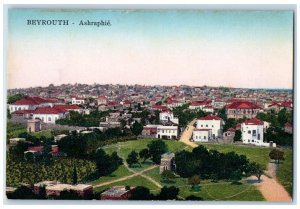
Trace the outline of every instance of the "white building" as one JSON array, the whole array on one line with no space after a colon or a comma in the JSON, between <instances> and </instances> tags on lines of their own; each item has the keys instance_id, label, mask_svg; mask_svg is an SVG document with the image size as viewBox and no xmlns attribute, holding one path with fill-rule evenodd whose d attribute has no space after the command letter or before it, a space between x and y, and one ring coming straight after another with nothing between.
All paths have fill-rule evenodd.
<instances>
[{"instance_id":1,"label":"white building","mask_svg":"<svg viewBox=\"0 0 300 209\"><path fill-rule=\"evenodd\" d=\"M177 139L178 137L178 126L159 126L158 128L157 126L157 131L156 138L163 139Z\"/></svg>"},{"instance_id":2,"label":"white building","mask_svg":"<svg viewBox=\"0 0 300 209\"><path fill-rule=\"evenodd\" d=\"M46 107L53 106L53 104L52 102L42 98L38 97L26 97L17 101L12 104L9 105L8 104L10 113L12 113L19 110L34 110L39 107Z\"/></svg>"},{"instance_id":3,"label":"white building","mask_svg":"<svg viewBox=\"0 0 300 209\"><path fill-rule=\"evenodd\" d=\"M176 124L179 124L179 122L178 118L174 117L173 113L170 111L162 111L164 112L160 112L159 117L160 121L163 123L170 121Z\"/></svg>"},{"instance_id":4,"label":"white building","mask_svg":"<svg viewBox=\"0 0 300 209\"><path fill-rule=\"evenodd\" d=\"M81 104L85 104L85 102L84 98L76 97L72 97L71 103L73 104L77 104L77 105Z\"/></svg>"},{"instance_id":5,"label":"white building","mask_svg":"<svg viewBox=\"0 0 300 209\"><path fill-rule=\"evenodd\" d=\"M264 122L256 118L253 118L246 121L241 124L242 140L243 143L248 144L252 144L262 146L265 144L263 140L264 128Z\"/></svg>"},{"instance_id":6,"label":"white building","mask_svg":"<svg viewBox=\"0 0 300 209\"><path fill-rule=\"evenodd\" d=\"M67 110L55 108L37 108L33 113L33 118L35 119L39 119L45 123L51 123L55 124L55 121L59 119L66 118L69 114L69 112Z\"/></svg>"},{"instance_id":7,"label":"white building","mask_svg":"<svg viewBox=\"0 0 300 209\"><path fill-rule=\"evenodd\" d=\"M212 139L212 129L194 129L193 134L193 141L198 142L207 142Z\"/></svg>"},{"instance_id":8,"label":"white building","mask_svg":"<svg viewBox=\"0 0 300 209\"><path fill-rule=\"evenodd\" d=\"M223 122L222 118L219 117L214 115L207 115L209 116L202 117L198 119L197 120L197 124L196 129L211 129L211 139L221 138L223 133Z\"/></svg>"}]
</instances>

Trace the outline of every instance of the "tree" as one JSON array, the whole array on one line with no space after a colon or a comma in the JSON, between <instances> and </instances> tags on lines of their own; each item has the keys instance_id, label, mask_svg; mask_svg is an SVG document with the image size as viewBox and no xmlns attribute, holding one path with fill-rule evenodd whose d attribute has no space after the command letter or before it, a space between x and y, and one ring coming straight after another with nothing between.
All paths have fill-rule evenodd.
<instances>
[{"instance_id":1,"label":"tree","mask_svg":"<svg viewBox=\"0 0 300 209\"><path fill-rule=\"evenodd\" d=\"M288 117L286 108L281 109L278 113L278 122L280 126L280 127L284 127L284 124L288 121Z\"/></svg>"},{"instance_id":2,"label":"tree","mask_svg":"<svg viewBox=\"0 0 300 209\"><path fill-rule=\"evenodd\" d=\"M111 156L105 153L106 152L102 149L97 149L96 154L95 152L94 158L96 162L97 171L100 176L104 176L110 174L117 169L122 162L122 159L121 159L117 156L118 155L113 153Z\"/></svg>"},{"instance_id":3,"label":"tree","mask_svg":"<svg viewBox=\"0 0 300 209\"><path fill-rule=\"evenodd\" d=\"M77 184L78 180L77 169L76 171L76 167L74 164L73 170L72 179L72 183L73 185Z\"/></svg>"},{"instance_id":4,"label":"tree","mask_svg":"<svg viewBox=\"0 0 300 209\"><path fill-rule=\"evenodd\" d=\"M127 164L128 162L129 167L132 167L133 163L134 164L140 163L138 161L137 155L138 157L138 153L134 151L133 151L130 153L129 154L126 160Z\"/></svg>"},{"instance_id":5,"label":"tree","mask_svg":"<svg viewBox=\"0 0 300 209\"><path fill-rule=\"evenodd\" d=\"M254 163L250 163L249 167L250 173L251 174L256 176L258 180L258 183L260 183L261 179L261 175L265 174L264 173L262 166L260 164L253 162Z\"/></svg>"},{"instance_id":6,"label":"tree","mask_svg":"<svg viewBox=\"0 0 300 209\"><path fill-rule=\"evenodd\" d=\"M196 200L200 201L204 199L201 197L199 197L192 195L189 196L185 198L185 200L198 201Z\"/></svg>"},{"instance_id":7,"label":"tree","mask_svg":"<svg viewBox=\"0 0 300 209\"><path fill-rule=\"evenodd\" d=\"M242 134L241 130L236 130L235 132L234 141L241 141Z\"/></svg>"},{"instance_id":8,"label":"tree","mask_svg":"<svg viewBox=\"0 0 300 209\"><path fill-rule=\"evenodd\" d=\"M172 171L168 170L164 170L161 174L161 176L164 180L165 182L169 182L176 177L174 173Z\"/></svg>"},{"instance_id":9,"label":"tree","mask_svg":"<svg viewBox=\"0 0 300 209\"><path fill-rule=\"evenodd\" d=\"M167 152L168 150L167 146L164 141L160 140L154 140L156 141L151 141L147 146L149 150L149 152L152 158L152 161L157 164L160 164L161 156L163 154Z\"/></svg>"},{"instance_id":10,"label":"tree","mask_svg":"<svg viewBox=\"0 0 300 209\"><path fill-rule=\"evenodd\" d=\"M132 133L137 136L141 134L143 129L143 128L142 124L137 122L138 121L135 121L131 129Z\"/></svg>"},{"instance_id":11,"label":"tree","mask_svg":"<svg viewBox=\"0 0 300 209\"><path fill-rule=\"evenodd\" d=\"M141 186L137 186L132 192L132 194L130 198L128 199L131 200L150 200L151 198L150 190L148 188Z\"/></svg>"},{"instance_id":12,"label":"tree","mask_svg":"<svg viewBox=\"0 0 300 209\"><path fill-rule=\"evenodd\" d=\"M199 175L195 175L193 176L188 179L188 182L191 186L192 184L192 189L193 189L199 185L201 180L200 176Z\"/></svg>"},{"instance_id":13,"label":"tree","mask_svg":"<svg viewBox=\"0 0 300 209\"><path fill-rule=\"evenodd\" d=\"M27 96L23 94L16 94L12 96L9 96L8 99L8 104L11 104Z\"/></svg>"},{"instance_id":14,"label":"tree","mask_svg":"<svg viewBox=\"0 0 300 209\"><path fill-rule=\"evenodd\" d=\"M26 186L21 186L17 188L14 192L10 193L7 194L7 198L10 199L36 199L36 195L33 193L32 189Z\"/></svg>"},{"instance_id":15,"label":"tree","mask_svg":"<svg viewBox=\"0 0 300 209\"><path fill-rule=\"evenodd\" d=\"M144 149L142 149L139 153L139 157L143 159L143 163L144 162L151 157L151 156L148 149L146 148Z\"/></svg>"},{"instance_id":16,"label":"tree","mask_svg":"<svg viewBox=\"0 0 300 209\"><path fill-rule=\"evenodd\" d=\"M275 161L275 163L279 164L280 162L280 160L284 160L284 152L279 150L280 149L272 149L270 153L269 154L270 159L276 160Z\"/></svg>"},{"instance_id":17,"label":"tree","mask_svg":"<svg viewBox=\"0 0 300 209\"><path fill-rule=\"evenodd\" d=\"M179 193L179 188L173 186L169 187L164 186L161 190L158 196L156 197L160 200L174 200L178 199L177 197Z\"/></svg>"}]
</instances>

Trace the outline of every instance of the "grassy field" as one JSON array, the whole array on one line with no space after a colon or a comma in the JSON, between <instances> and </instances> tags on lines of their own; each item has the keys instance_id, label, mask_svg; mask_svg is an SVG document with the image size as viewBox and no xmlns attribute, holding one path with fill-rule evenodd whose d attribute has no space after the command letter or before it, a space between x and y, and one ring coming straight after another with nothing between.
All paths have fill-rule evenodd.
<instances>
[{"instance_id":1,"label":"grassy field","mask_svg":"<svg viewBox=\"0 0 300 209\"><path fill-rule=\"evenodd\" d=\"M112 187L113 186L143 186L148 188L153 191L159 190L159 188L154 184L145 178L140 176L136 176L129 179L122 181L107 185L100 187L95 188L94 191L97 192L103 191L107 189Z\"/></svg>"},{"instance_id":2,"label":"grassy field","mask_svg":"<svg viewBox=\"0 0 300 209\"><path fill-rule=\"evenodd\" d=\"M40 137L44 136L48 138L51 138L52 136L52 134L51 129L47 129L49 130L38 131L40 132L35 132L31 133L32 135L38 138L42 138Z\"/></svg>"},{"instance_id":3,"label":"grassy field","mask_svg":"<svg viewBox=\"0 0 300 209\"><path fill-rule=\"evenodd\" d=\"M184 198L191 195L201 197L205 200L228 200L251 201L262 201L264 199L260 192L252 185L245 183L239 185L235 185L227 181L212 182L209 180L203 180L200 185L200 191L196 192L192 191L187 179L179 177L170 182L167 182L162 179L159 173L159 167L145 172L144 174L151 177L163 186L177 186L180 190L180 197ZM269 149L253 147L241 147L222 145L216 145L204 144L209 149L214 149L223 152L235 151L239 154L244 154L255 161L265 165L269 162L268 158ZM103 148L107 153L111 153L117 151L120 156L126 159L129 153L133 150L137 152L147 147L147 144L153 139L140 139L142 140L123 142L103 147ZM102 191L115 185L132 186L136 186L141 185L149 188L153 194L161 191L158 187L148 180L139 175L126 180L96 188L95 191ZM123 166L122 166L110 176L104 177L89 183L94 185L116 179L124 176L133 174ZM180 142L176 141L166 140L166 143L170 152L176 152L184 149L190 151L193 149ZM145 163L141 163L141 167L137 166L132 170L138 171L146 168L152 165L151 161L146 161Z\"/></svg>"},{"instance_id":4,"label":"grassy field","mask_svg":"<svg viewBox=\"0 0 300 209\"><path fill-rule=\"evenodd\" d=\"M89 184L94 185L100 184L104 182L110 181L120 178L124 176L127 176L133 174L133 173L128 170L123 164L122 166L121 166L115 171L111 174L107 176L100 177L99 179L89 182Z\"/></svg>"},{"instance_id":5,"label":"grassy field","mask_svg":"<svg viewBox=\"0 0 300 209\"><path fill-rule=\"evenodd\" d=\"M167 182L161 178L158 168L151 170L144 173L149 176L150 176L154 179L162 184L162 186L175 186L179 188L181 197L186 197L192 195L196 196L201 197L205 200L232 200L255 201L260 201L264 199L260 192L253 186L249 184L235 185L228 181L223 181L213 182L209 180L205 180L201 181L200 186L200 191L196 192L191 190L191 186L188 183L188 179L184 178L178 177L168 182Z\"/></svg>"},{"instance_id":6,"label":"grassy field","mask_svg":"<svg viewBox=\"0 0 300 209\"><path fill-rule=\"evenodd\" d=\"M269 154L271 150L271 148L264 147L260 147L236 145L217 144L197 143L204 146L208 149L212 150L216 150L220 152L225 153L233 151L237 153L237 154L244 155L251 161L257 162L266 168L267 165L270 161Z\"/></svg>"},{"instance_id":7,"label":"grassy field","mask_svg":"<svg viewBox=\"0 0 300 209\"><path fill-rule=\"evenodd\" d=\"M284 149L285 156L285 160L279 165L277 170L276 173L278 179L280 183L284 186L287 191L292 197L293 187L293 154L292 149Z\"/></svg>"}]
</instances>

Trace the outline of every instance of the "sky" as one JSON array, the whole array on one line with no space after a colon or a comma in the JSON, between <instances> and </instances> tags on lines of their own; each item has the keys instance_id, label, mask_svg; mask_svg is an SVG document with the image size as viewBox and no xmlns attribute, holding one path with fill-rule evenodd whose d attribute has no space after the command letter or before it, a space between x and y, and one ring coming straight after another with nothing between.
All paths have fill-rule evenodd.
<instances>
[{"instance_id":1,"label":"sky","mask_svg":"<svg viewBox=\"0 0 300 209\"><path fill-rule=\"evenodd\" d=\"M163 85L220 86L246 88L292 88L293 84L293 11L238 11L180 10L81 10L9 9L8 18L6 61L7 83L8 88L23 88L39 86L46 86L50 84L79 83ZM69 26L39 26L27 25L27 20L63 20L69 20ZM82 21L94 21L109 20L112 26L82 26L78 24Z\"/></svg>"}]
</instances>

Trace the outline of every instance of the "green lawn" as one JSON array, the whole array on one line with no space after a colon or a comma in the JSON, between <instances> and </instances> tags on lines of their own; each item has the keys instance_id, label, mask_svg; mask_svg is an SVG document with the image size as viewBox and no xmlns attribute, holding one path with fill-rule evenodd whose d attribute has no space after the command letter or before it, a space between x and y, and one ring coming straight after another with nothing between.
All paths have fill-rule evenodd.
<instances>
[{"instance_id":1,"label":"green lawn","mask_svg":"<svg viewBox=\"0 0 300 209\"><path fill-rule=\"evenodd\" d=\"M157 168L152 170L145 172L146 175L150 176L154 179L159 182L164 186L177 186L180 190L180 196L184 198L188 196L193 195L201 197L205 200L225 200L256 201L260 201L264 200L262 194L253 186L249 184L235 185L231 184L231 182L226 181L212 182L209 180L205 180L201 181L200 187L200 191L196 192L192 191L190 185L188 185L188 179L184 178L178 177L167 183L162 179L159 173L159 169ZM152 193L158 192L160 190L156 190Z\"/></svg>"},{"instance_id":2,"label":"green lawn","mask_svg":"<svg viewBox=\"0 0 300 209\"><path fill-rule=\"evenodd\" d=\"M124 176L127 176L133 174L133 173L128 170L124 165L120 166L119 167L119 168L111 174L107 176L100 177L99 179L89 182L89 184L94 185L95 185L105 182L114 180L120 178Z\"/></svg>"},{"instance_id":3,"label":"green lawn","mask_svg":"<svg viewBox=\"0 0 300 209\"><path fill-rule=\"evenodd\" d=\"M118 182L104 186L95 188L94 191L97 192L103 191L114 186L143 186L149 188L151 190L158 190L159 188L151 182L143 177L139 176L135 176L135 177L130 178L126 180Z\"/></svg>"},{"instance_id":4,"label":"green lawn","mask_svg":"<svg viewBox=\"0 0 300 209\"><path fill-rule=\"evenodd\" d=\"M216 150L220 152L225 153L233 151L237 153L237 154L244 155L251 161L257 162L266 168L267 165L270 161L269 154L271 150L271 148L264 147L260 147L237 145L216 144L199 143L196 144L200 144L204 146L208 149L212 150Z\"/></svg>"},{"instance_id":5,"label":"green lawn","mask_svg":"<svg viewBox=\"0 0 300 209\"><path fill-rule=\"evenodd\" d=\"M260 201L264 199L260 192L252 185L244 183L241 185L234 185L226 181L220 181L216 183L209 180L203 180L201 183L201 188L199 192L192 191L187 179L179 177L172 182L166 182L161 179L158 168L156 168L143 173L151 177L163 186L175 186L180 188L180 196L184 198L190 195L193 195L201 197L205 200L229 200L252 201ZM227 152L234 151L238 154L243 154L254 161L266 166L270 160L268 155L270 151L270 148L254 147L230 145L208 144L201 144L209 149L213 149L222 152ZM122 142L106 146L102 148L108 153L111 153L117 151L120 156L126 159L129 153L133 150L137 152L147 147L147 144L151 142L154 139L139 139L141 140ZM135 186L140 185L148 187L154 194L161 190L147 180L142 177L134 177L125 181L124 181L98 188L97 191L101 191L114 185L124 185ZM166 143L170 152L176 152L185 149L191 152L192 148L180 142L171 140L165 140ZM142 167L137 166L132 169L138 171L152 165L151 161L147 161L141 164ZM114 179L116 177L105 177L107 181ZM104 179L103 179L99 181L104 182Z\"/></svg>"},{"instance_id":6,"label":"green lawn","mask_svg":"<svg viewBox=\"0 0 300 209\"><path fill-rule=\"evenodd\" d=\"M281 162L281 165L280 163L276 172L277 177L279 181L285 188L289 193L292 197L293 187L293 154L292 149L284 149L285 156L284 154L285 160Z\"/></svg>"},{"instance_id":7,"label":"green lawn","mask_svg":"<svg viewBox=\"0 0 300 209\"><path fill-rule=\"evenodd\" d=\"M38 138L42 138L40 137L44 136L48 138L51 138L52 137L52 133L51 129L47 129L49 130L45 130L38 132L32 132L31 134L36 137Z\"/></svg>"}]
</instances>

